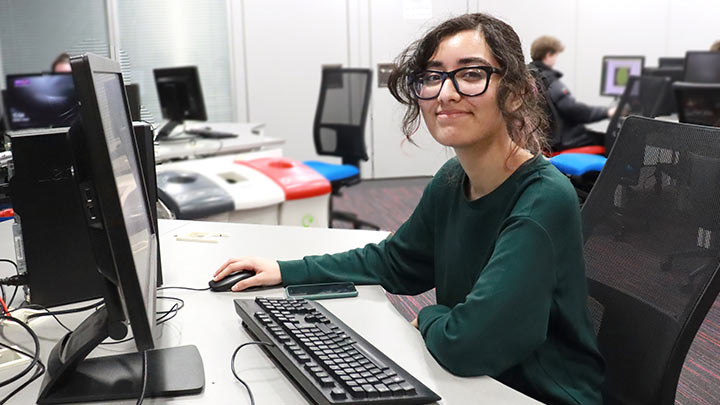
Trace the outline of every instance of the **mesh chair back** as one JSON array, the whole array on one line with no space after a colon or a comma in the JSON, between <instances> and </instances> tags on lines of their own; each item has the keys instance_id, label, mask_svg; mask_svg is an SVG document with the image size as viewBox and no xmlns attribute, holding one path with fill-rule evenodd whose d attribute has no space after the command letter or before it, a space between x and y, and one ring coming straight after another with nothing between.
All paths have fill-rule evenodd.
<instances>
[{"instance_id":1,"label":"mesh chair back","mask_svg":"<svg viewBox=\"0 0 720 405\"><path fill-rule=\"evenodd\" d=\"M344 68L327 68L322 71L321 89L314 124L314 140L316 151L319 155L328 155L342 157L343 163L358 166L360 160L368 161L364 137L364 132L370 97L372 72L368 69Z\"/></svg>"},{"instance_id":2,"label":"mesh chair back","mask_svg":"<svg viewBox=\"0 0 720 405\"><path fill-rule=\"evenodd\" d=\"M711 84L703 83L675 82L673 87L678 107L678 117L680 122L682 122L720 127L720 83L715 83Z\"/></svg>"},{"instance_id":3,"label":"mesh chair back","mask_svg":"<svg viewBox=\"0 0 720 405\"><path fill-rule=\"evenodd\" d=\"M716 240L720 235L720 129L676 123L631 116L625 120L615 146L582 209L591 315L596 328L600 349L606 361L605 403L670 404L674 402L677 383L685 356L698 329L720 289L718 267L720 252ZM676 260L671 269L663 268L669 252L681 248L698 253ZM682 286L690 271L696 273L691 285Z\"/></svg>"},{"instance_id":4,"label":"mesh chair back","mask_svg":"<svg viewBox=\"0 0 720 405\"><path fill-rule=\"evenodd\" d=\"M646 117L656 117L661 108L662 102L665 95L669 91L670 79L663 76L631 76L628 80L623 94L620 99L615 112L608 126L605 138L605 147L609 154L614 144L625 116L632 115L638 115Z\"/></svg>"}]
</instances>

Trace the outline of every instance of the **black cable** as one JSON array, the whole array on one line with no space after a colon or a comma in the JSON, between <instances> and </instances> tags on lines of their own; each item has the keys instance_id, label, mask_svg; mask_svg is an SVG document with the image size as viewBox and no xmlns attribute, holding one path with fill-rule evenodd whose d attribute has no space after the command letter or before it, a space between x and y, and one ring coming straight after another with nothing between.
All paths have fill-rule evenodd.
<instances>
[{"instance_id":1,"label":"black cable","mask_svg":"<svg viewBox=\"0 0 720 405\"><path fill-rule=\"evenodd\" d=\"M159 287L157 290L159 291L167 289L178 289L182 290L199 291L206 291L210 289L210 287L202 288L183 287L181 286L162 286L164 287Z\"/></svg>"},{"instance_id":2,"label":"black cable","mask_svg":"<svg viewBox=\"0 0 720 405\"><path fill-rule=\"evenodd\" d=\"M12 303L14 300L16 296L19 286L16 285L12 295L10 301L5 300L5 293L3 288L3 299L9 307ZM14 261L7 259L0 259L0 262L10 263L14 266L16 273L18 276L20 275L19 270L17 265Z\"/></svg>"},{"instance_id":3,"label":"black cable","mask_svg":"<svg viewBox=\"0 0 720 405\"><path fill-rule=\"evenodd\" d=\"M42 313L32 314L27 317L28 320L39 317L57 315L61 315L73 313L83 312L92 309L94 309L103 304L104 300L100 300L92 304L82 307L73 308L62 310L55 311L51 311L47 308L41 305L37 304L31 304L24 307L25 308L33 309L33 307L38 307L39 309L43 309L47 312Z\"/></svg>"},{"instance_id":4,"label":"black cable","mask_svg":"<svg viewBox=\"0 0 720 405\"><path fill-rule=\"evenodd\" d=\"M29 333L33 340L35 347L35 355L31 357L34 358L29 365L25 369L14 376L4 381L0 382L0 387L5 386L21 378L30 372L37 364L39 362L40 348L39 340L37 335L28 325L21 321L13 317L9 316L2 316L0 319L10 321L16 323L20 325Z\"/></svg>"},{"instance_id":5,"label":"black cable","mask_svg":"<svg viewBox=\"0 0 720 405\"><path fill-rule=\"evenodd\" d=\"M5 404L8 400L26 387L38 378L43 375L45 371L45 367L43 363L38 359L37 367L33 376L7 395L0 401L0 405ZM0 346L21 354L31 358L35 356L34 355L10 346L0 342Z\"/></svg>"},{"instance_id":6,"label":"black cable","mask_svg":"<svg viewBox=\"0 0 720 405\"><path fill-rule=\"evenodd\" d=\"M175 303L169 310L165 311L156 311L157 314L163 314L157 319L155 323L159 325L168 321L175 317L180 309L184 308L184 302L182 299L175 297L170 297L158 296L157 299L169 299L179 301L179 303ZM133 336L117 341L99 343L102 345L112 345L125 343L134 339L134 337Z\"/></svg>"},{"instance_id":7,"label":"black cable","mask_svg":"<svg viewBox=\"0 0 720 405\"><path fill-rule=\"evenodd\" d=\"M51 311L46 307L39 304L32 304L22 308L34 309L30 307L32 307L40 309L46 311L46 313L29 315L28 317L28 321L36 315L35 317L40 315L47 316L52 316L56 320L59 325L69 332L73 331L68 327L57 317L55 312ZM60 312L62 311L57 311Z\"/></svg>"},{"instance_id":8,"label":"black cable","mask_svg":"<svg viewBox=\"0 0 720 405\"><path fill-rule=\"evenodd\" d=\"M248 342L242 344L236 348L231 358L231 370L234 376L240 383L244 385L249 395L251 405L255 405L254 397L248 384L241 379L238 375L235 369L235 360L236 356L240 349L246 346L251 345L264 345L268 347L272 347L276 346L272 343L258 341L254 341Z\"/></svg>"},{"instance_id":9,"label":"black cable","mask_svg":"<svg viewBox=\"0 0 720 405\"><path fill-rule=\"evenodd\" d=\"M142 381L142 385L141 392L135 405L142 405L146 392L147 383L148 375L148 366L147 351L143 349L142 356L142 375L143 373Z\"/></svg>"}]
</instances>

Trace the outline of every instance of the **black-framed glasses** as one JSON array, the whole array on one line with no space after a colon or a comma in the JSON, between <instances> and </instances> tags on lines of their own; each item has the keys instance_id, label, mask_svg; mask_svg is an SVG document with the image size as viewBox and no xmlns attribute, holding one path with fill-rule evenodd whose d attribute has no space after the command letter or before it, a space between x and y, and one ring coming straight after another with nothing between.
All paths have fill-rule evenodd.
<instances>
[{"instance_id":1,"label":"black-framed glasses","mask_svg":"<svg viewBox=\"0 0 720 405\"><path fill-rule=\"evenodd\" d=\"M472 97L482 95L487 90L492 73L501 74L503 70L490 66L467 66L449 72L430 70L423 71L410 77L409 82L414 94L418 99L425 100L429 100L438 97L446 79L449 77L457 92L463 96Z\"/></svg>"}]
</instances>

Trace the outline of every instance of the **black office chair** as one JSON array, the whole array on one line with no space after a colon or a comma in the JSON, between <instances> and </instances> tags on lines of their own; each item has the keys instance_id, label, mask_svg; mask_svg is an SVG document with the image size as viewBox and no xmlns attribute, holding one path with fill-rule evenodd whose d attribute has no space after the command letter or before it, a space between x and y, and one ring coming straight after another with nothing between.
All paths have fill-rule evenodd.
<instances>
[{"instance_id":1,"label":"black office chair","mask_svg":"<svg viewBox=\"0 0 720 405\"><path fill-rule=\"evenodd\" d=\"M718 231L704 231L704 249L713 251L712 255L674 262L674 269L697 270L697 263L705 263L690 288L681 288L684 275L679 271L663 272L661 268L669 250L698 245L699 224L688 219L688 213L701 214L716 224L720 219L720 184L697 187L690 173L698 160L702 161L702 173L710 181L720 181L720 129L663 121L631 116L626 119L607 162L582 209L590 311L597 334L600 350L606 362L604 397L606 404L673 404L679 377L686 354L704 318L720 291L720 250L714 241ZM617 238L617 212L622 212L623 234Z\"/></svg>"},{"instance_id":2,"label":"black office chair","mask_svg":"<svg viewBox=\"0 0 720 405\"><path fill-rule=\"evenodd\" d=\"M673 84L673 89L676 99L678 107L678 117L681 122L720 127L720 83L701 83L677 82Z\"/></svg>"},{"instance_id":3,"label":"black office chair","mask_svg":"<svg viewBox=\"0 0 720 405\"><path fill-rule=\"evenodd\" d=\"M661 105L665 93L669 91L670 81L667 77L640 76L642 77L631 76L628 81L624 92L608 125L604 138L605 145L600 154L584 153L579 153L572 150L567 150L551 158L550 162L571 179L581 202L585 199L592 188L599 173L602 169L614 145L619 131L627 115L638 115L646 117L655 117Z\"/></svg>"},{"instance_id":4,"label":"black office chair","mask_svg":"<svg viewBox=\"0 0 720 405\"><path fill-rule=\"evenodd\" d=\"M360 161L367 161L368 157L365 145L364 134L371 90L372 74L370 69L346 68L327 68L322 71L321 88L314 122L313 135L316 152L321 155L342 157L342 164L334 164L318 161L305 161L304 163L317 171L330 181L332 190L329 207L329 223L331 228L334 220L350 222L355 229L363 228L380 229L377 225L360 219L353 213L333 210L332 196L340 196L342 187L354 185L360 183Z\"/></svg>"}]
</instances>

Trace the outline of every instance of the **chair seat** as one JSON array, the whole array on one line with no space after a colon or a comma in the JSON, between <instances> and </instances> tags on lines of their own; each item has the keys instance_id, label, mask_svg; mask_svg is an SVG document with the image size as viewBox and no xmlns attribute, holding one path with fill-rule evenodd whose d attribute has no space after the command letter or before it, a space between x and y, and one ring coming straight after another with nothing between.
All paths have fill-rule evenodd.
<instances>
[{"instance_id":1,"label":"chair seat","mask_svg":"<svg viewBox=\"0 0 720 405\"><path fill-rule=\"evenodd\" d=\"M315 170L332 183L333 182L359 176L359 169L352 165L334 164L317 161L304 161L303 163Z\"/></svg>"},{"instance_id":2,"label":"chair seat","mask_svg":"<svg viewBox=\"0 0 720 405\"><path fill-rule=\"evenodd\" d=\"M549 159L554 166L564 174L579 176L589 172L600 172L608 158L599 155L576 153L565 153L553 157Z\"/></svg>"},{"instance_id":3,"label":"chair seat","mask_svg":"<svg viewBox=\"0 0 720 405\"><path fill-rule=\"evenodd\" d=\"M552 156L555 156L568 153L576 153L589 154L604 155L606 154L606 150L605 146L597 145L589 145L591 146L586 146L568 149L561 151L553 153Z\"/></svg>"}]
</instances>

